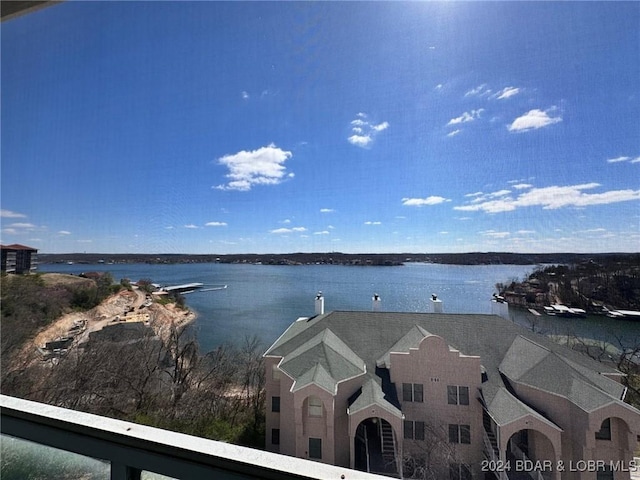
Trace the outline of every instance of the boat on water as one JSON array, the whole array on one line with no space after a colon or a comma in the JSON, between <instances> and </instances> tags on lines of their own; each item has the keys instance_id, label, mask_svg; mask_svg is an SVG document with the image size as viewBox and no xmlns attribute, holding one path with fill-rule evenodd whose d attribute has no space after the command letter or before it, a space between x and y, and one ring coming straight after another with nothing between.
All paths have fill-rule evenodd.
<instances>
[{"instance_id":1,"label":"boat on water","mask_svg":"<svg viewBox=\"0 0 640 480\"><path fill-rule=\"evenodd\" d=\"M624 310L609 310L606 315L611 318L632 320L636 321L640 321L640 311Z\"/></svg>"},{"instance_id":2,"label":"boat on water","mask_svg":"<svg viewBox=\"0 0 640 480\"><path fill-rule=\"evenodd\" d=\"M544 307L545 314L553 316L556 316L568 318L585 318L587 313L586 310L579 308L575 308L560 304L556 304Z\"/></svg>"}]
</instances>

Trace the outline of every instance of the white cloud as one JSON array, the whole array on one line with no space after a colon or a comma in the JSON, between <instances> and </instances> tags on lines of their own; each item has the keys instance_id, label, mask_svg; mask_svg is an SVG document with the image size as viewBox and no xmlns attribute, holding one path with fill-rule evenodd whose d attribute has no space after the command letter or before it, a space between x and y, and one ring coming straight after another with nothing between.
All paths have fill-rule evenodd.
<instances>
[{"instance_id":1,"label":"white cloud","mask_svg":"<svg viewBox=\"0 0 640 480\"><path fill-rule=\"evenodd\" d=\"M372 128L374 131L379 132L386 130L389 126L390 126L388 122L385 121L377 125L373 125Z\"/></svg>"},{"instance_id":2,"label":"white cloud","mask_svg":"<svg viewBox=\"0 0 640 480\"><path fill-rule=\"evenodd\" d=\"M451 201L451 200L445 198L440 196L430 196L425 198L403 198L401 203L405 206L416 206L418 207L435 205Z\"/></svg>"},{"instance_id":3,"label":"white cloud","mask_svg":"<svg viewBox=\"0 0 640 480\"><path fill-rule=\"evenodd\" d=\"M292 156L291 152L280 149L273 144L251 151L241 151L237 153L224 156L218 159L218 164L226 166L230 171L225 177L231 180L226 184L220 185L214 188L222 190L228 190L249 191L254 185L277 185L289 178L293 178L294 174L287 172L284 163Z\"/></svg>"},{"instance_id":4,"label":"white cloud","mask_svg":"<svg viewBox=\"0 0 640 480\"><path fill-rule=\"evenodd\" d=\"M329 231L326 230L322 231L314 232L314 235L329 235L330 233Z\"/></svg>"},{"instance_id":5,"label":"white cloud","mask_svg":"<svg viewBox=\"0 0 640 480\"><path fill-rule=\"evenodd\" d=\"M617 157L615 158L609 158L607 159L607 163L614 163L625 162L632 159L630 158L632 157Z\"/></svg>"},{"instance_id":6,"label":"white cloud","mask_svg":"<svg viewBox=\"0 0 640 480\"><path fill-rule=\"evenodd\" d=\"M327 208L324 208L320 209L320 212L323 213L331 213L335 211L334 209Z\"/></svg>"},{"instance_id":7,"label":"white cloud","mask_svg":"<svg viewBox=\"0 0 640 480\"><path fill-rule=\"evenodd\" d=\"M511 236L510 232L505 232L503 231L501 232L493 230L488 230L486 231L481 232L480 231L481 235L486 236L492 238L505 238Z\"/></svg>"},{"instance_id":8,"label":"white cloud","mask_svg":"<svg viewBox=\"0 0 640 480\"><path fill-rule=\"evenodd\" d=\"M367 114L361 112L356 114L356 118L350 122L352 135L347 138L347 141L353 145L363 148L369 147L375 139L376 136L391 126L387 120L377 124L372 123L366 118L368 118Z\"/></svg>"},{"instance_id":9,"label":"white cloud","mask_svg":"<svg viewBox=\"0 0 640 480\"><path fill-rule=\"evenodd\" d=\"M492 90L487 88L487 84L483 84L470 90L466 92L464 96L466 97L473 96L479 96L481 97L486 96L491 94Z\"/></svg>"},{"instance_id":10,"label":"white cloud","mask_svg":"<svg viewBox=\"0 0 640 480\"><path fill-rule=\"evenodd\" d=\"M462 130L461 129L457 129L447 134L447 137L452 137L460 133L461 133Z\"/></svg>"},{"instance_id":11,"label":"white cloud","mask_svg":"<svg viewBox=\"0 0 640 480\"><path fill-rule=\"evenodd\" d=\"M534 109L515 119L512 124L507 127L509 131L516 132L524 132L545 127L562 121L562 116L551 116L556 109L554 106L544 111L538 109Z\"/></svg>"},{"instance_id":12,"label":"white cloud","mask_svg":"<svg viewBox=\"0 0 640 480\"><path fill-rule=\"evenodd\" d=\"M633 158L628 156L621 156L619 157L607 159L608 164L609 163L621 163L625 162L634 163L640 163L640 157Z\"/></svg>"},{"instance_id":13,"label":"white cloud","mask_svg":"<svg viewBox=\"0 0 640 480\"><path fill-rule=\"evenodd\" d=\"M244 91L242 91L241 94L242 99L247 100L251 97L250 96L248 92Z\"/></svg>"},{"instance_id":14,"label":"white cloud","mask_svg":"<svg viewBox=\"0 0 640 480\"><path fill-rule=\"evenodd\" d=\"M281 228L272 230L271 229L269 233L276 234L284 234L295 233L304 232L308 230L304 227L294 227L292 228Z\"/></svg>"},{"instance_id":15,"label":"white cloud","mask_svg":"<svg viewBox=\"0 0 640 480\"><path fill-rule=\"evenodd\" d=\"M539 188L533 188L521 194L516 198L506 197L493 199L489 196L480 197L481 201L476 198L470 204L454 207L454 210L465 211L483 211L487 213L494 213L512 211L518 208L538 206L546 210L551 210L569 207L580 208L596 205L602 205L635 200L640 200L640 190L616 190L599 193L585 193L585 190L591 190L601 186L597 182L584 184L565 186L554 186ZM489 194L495 195L504 191Z\"/></svg>"},{"instance_id":16,"label":"white cloud","mask_svg":"<svg viewBox=\"0 0 640 480\"><path fill-rule=\"evenodd\" d=\"M533 187L533 185L525 183L521 183L513 185L513 188L519 190L523 189L527 189Z\"/></svg>"},{"instance_id":17,"label":"white cloud","mask_svg":"<svg viewBox=\"0 0 640 480\"><path fill-rule=\"evenodd\" d=\"M473 121L479 118L484 111L484 109L478 109L476 110L472 110L469 112L465 112L458 117L451 119L447 124L447 126L456 125Z\"/></svg>"},{"instance_id":18,"label":"white cloud","mask_svg":"<svg viewBox=\"0 0 640 480\"><path fill-rule=\"evenodd\" d=\"M26 218L26 215L8 210L4 209L0 209L0 217L3 218Z\"/></svg>"},{"instance_id":19,"label":"white cloud","mask_svg":"<svg viewBox=\"0 0 640 480\"><path fill-rule=\"evenodd\" d=\"M380 225L383 224L379 221L365 221L364 224L367 225Z\"/></svg>"},{"instance_id":20,"label":"white cloud","mask_svg":"<svg viewBox=\"0 0 640 480\"><path fill-rule=\"evenodd\" d=\"M71 235L71 232L70 231L62 230L57 232L59 236L60 235Z\"/></svg>"},{"instance_id":21,"label":"white cloud","mask_svg":"<svg viewBox=\"0 0 640 480\"><path fill-rule=\"evenodd\" d=\"M227 226L227 223L225 222L221 222L214 221L210 222L208 222L204 225L206 226L211 227L220 227Z\"/></svg>"},{"instance_id":22,"label":"white cloud","mask_svg":"<svg viewBox=\"0 0 640 480\"><path fill-rule=\"evenodd\" d=\"M370 136L366 135L353 135L348 138L349 142L354 145L362 148L366 147L371 143L373 139Z\"/></svg>"},{"instance_id":23,"label":"white cloud","mask_svg":"<svg viewBox=\"0 0 640 480\"><path fill-rule=\"evenodd\" d=\"M495 98L500 99L507 99L520 93L520 88L514 87L506 87L501 91L495 94Z\"/></svg>"},{"instance_id":24,"label":"white cloud","mask_svg":"<svg viewBox=\"0 0 640 480\"><path fill-rule=\"evenodd\" d=\"M183 228L192 229L198 229L199 227L197 225L193 224L188 224L183 226L185 227Z\"/></svg>"},{"instance_id":25,"label":"white cloud","mask_svg":"<svg viewBox=\"0 0 640 480\"><path fill-rule=\"evenodd\" d=\"M9 225L10 228L12 228L30 230L37 228L35 224L30 223L26 223L22 222L24 223L14 223Z\"/></svg>"}]
</instances>

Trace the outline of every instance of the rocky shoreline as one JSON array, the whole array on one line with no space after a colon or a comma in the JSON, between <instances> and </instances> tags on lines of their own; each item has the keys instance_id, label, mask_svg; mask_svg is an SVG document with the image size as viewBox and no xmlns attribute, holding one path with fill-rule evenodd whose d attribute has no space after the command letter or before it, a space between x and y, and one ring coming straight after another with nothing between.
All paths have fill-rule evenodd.
<instances>
[{"instance_id":1,"label":"rocky shoreline","mask_svg":"<svg viewBox=\"0 0 640 480\"><path fill-rule=\"evenodd\" d=\"M130 290L124 289L110 296L93 309L87 311L66 313L38 333L32 340L25 343L20 354L14 358L14 362L23 365L44 360L57 363L56 359L69 354L77 348L83 348L93 338L104 336L108 337L113 341L128 341L129 337L122 335L128 331L136 331L158 337L166 342L172 328L182 328L195 320L197 316L192 310L180 308L174 303L159 302L135 286Z\"/></svg>"}]
</instances>

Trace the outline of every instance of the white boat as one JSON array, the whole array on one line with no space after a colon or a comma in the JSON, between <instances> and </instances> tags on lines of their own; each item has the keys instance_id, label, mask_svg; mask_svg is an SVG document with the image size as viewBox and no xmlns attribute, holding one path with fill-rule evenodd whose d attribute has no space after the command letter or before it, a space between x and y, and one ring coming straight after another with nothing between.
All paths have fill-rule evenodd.
<instances>
[{"instance_id":1,"label":"white boat","mask_svg":"<svg viewBox=\"0 0 640 480\"><path fill-rule=\"evenodd\" d=\"M624 310L609 310L607 316L611 318L616 318L633 320L640 321L640 311Z\"/></svg>"},{"instance_id":2,"label":"white boat","mask_svg":"<svg viewBox=\"0 0 640 480\"><path fill-rule=\"evenodd\" d=\"M582 318L586 317L586 312L584 309L567 307L566 305L558 304L553 305L544 307L544 310L547 315L553 315L562 317L573 318Z\"/></svg>"}]
</instances>

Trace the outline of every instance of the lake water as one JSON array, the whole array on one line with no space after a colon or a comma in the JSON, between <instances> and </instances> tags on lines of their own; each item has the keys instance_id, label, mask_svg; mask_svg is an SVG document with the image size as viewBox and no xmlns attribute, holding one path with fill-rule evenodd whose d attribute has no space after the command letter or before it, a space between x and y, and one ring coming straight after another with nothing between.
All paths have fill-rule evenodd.
<instances>
[{"instance_id":1,"label":"lake water","mask_svg":"<svg viewBox=\"0 0 640 480\"><path fill-rule=\"evenodd\" d=\"M497 282L505 283L525 278L536 267L511 265L468 266L417 263L394 267L364 267L325 265L293 266L275 266L240 264L211 264L158 265L144 264L55 265L45 264L39 266L39 271L79 274L85 271L109 271L116 281L126 277L131 280L150 279L157 284L170 285L198 282L205 284L205 288L227 285L224 290L200 291L185 295L187 305L198 313L198 318L191 328L196 332L202 351L208 351L225 342L240 343L246 336L257 335L266 349L297 317L314 315L314 299L317 292L322 291L325 298L325 311L338 310L371 310L373 293L379 294L382 300L381 311L412 312L431 312L431 294L435 293L443 302L445 313L491 313L491 300ZM640 322L614 320L599 316L591 316L585 319L565 319L543 316L536 320L536 329L563 335L574 334L595 339L612 339L613 335L640 341ZM529 327L533 317L524 310L510 309L511 320Z\"/></svg>"}]
</instances>

